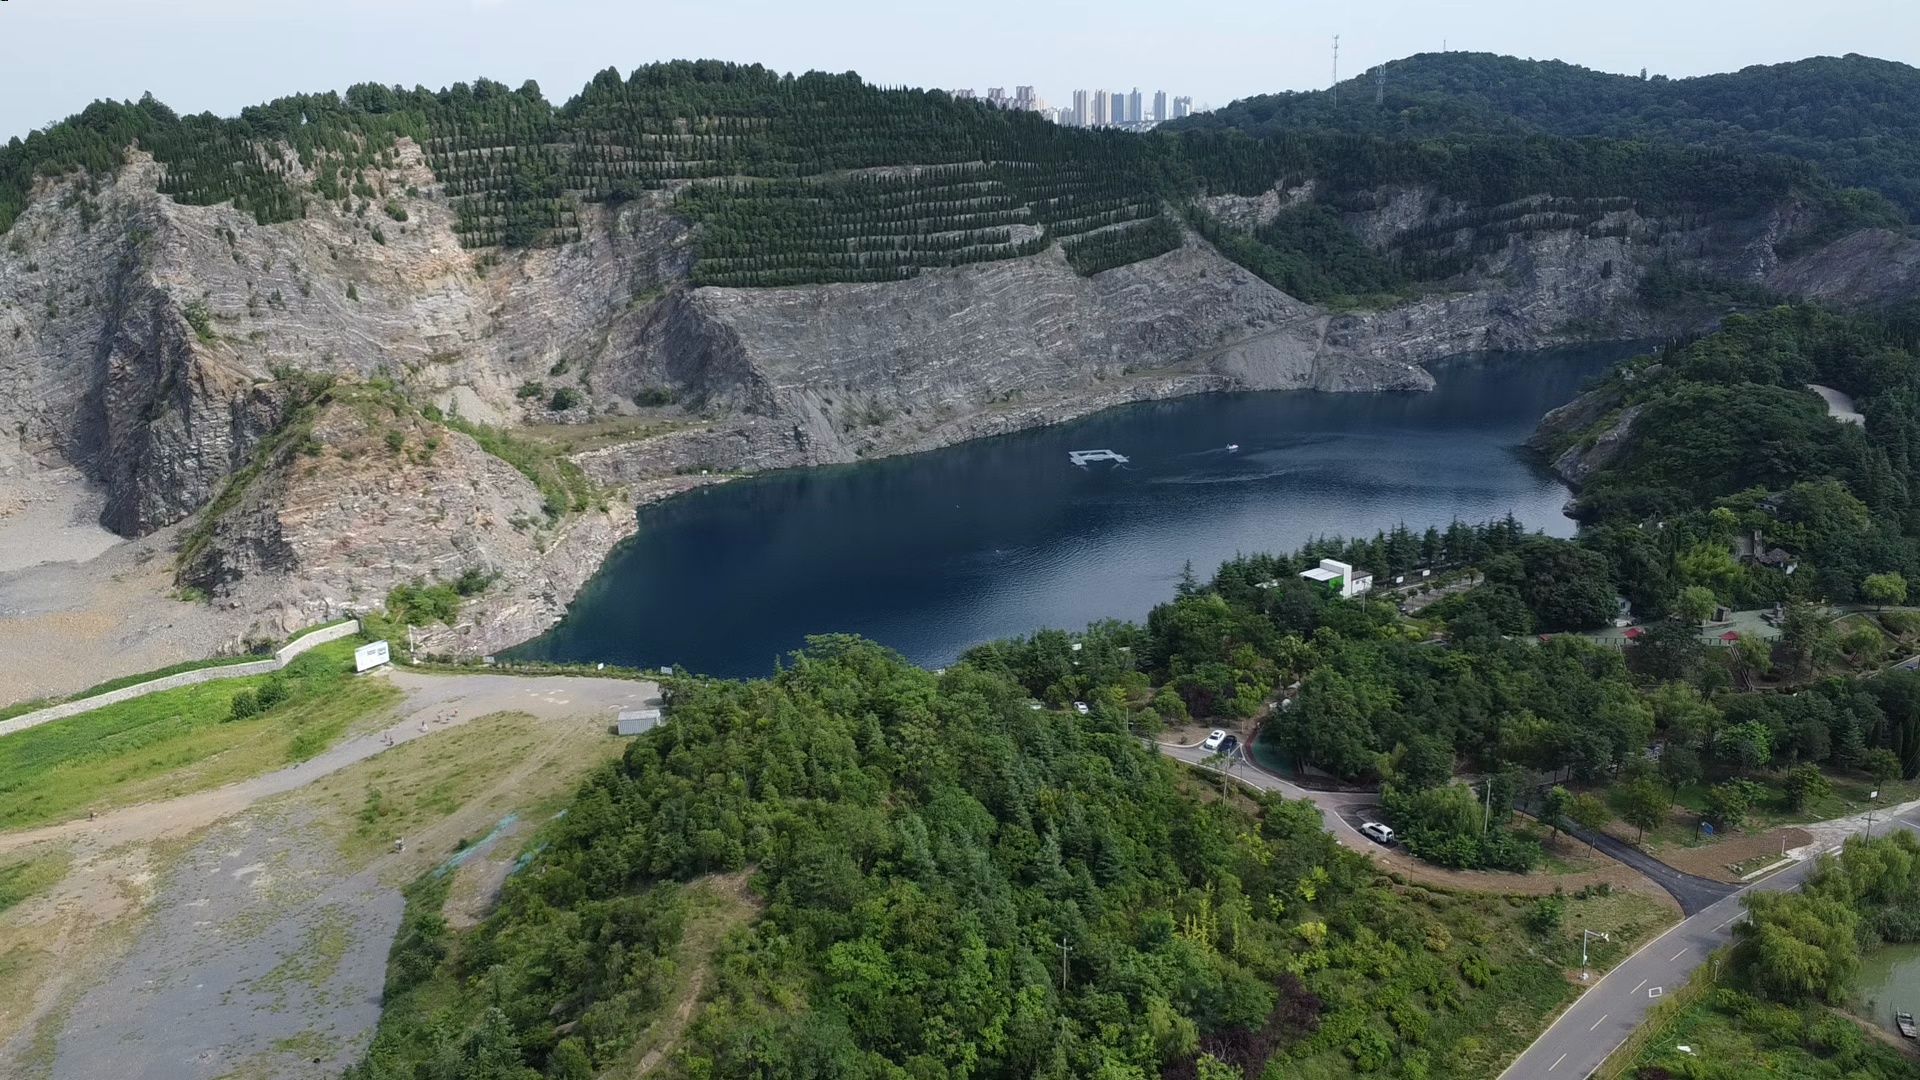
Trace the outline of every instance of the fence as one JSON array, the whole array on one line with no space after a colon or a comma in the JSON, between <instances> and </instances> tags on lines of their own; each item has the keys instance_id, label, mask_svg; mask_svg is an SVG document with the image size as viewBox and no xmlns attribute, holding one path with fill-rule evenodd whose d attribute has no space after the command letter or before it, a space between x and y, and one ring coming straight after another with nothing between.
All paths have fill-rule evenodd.
<instances>
[{"instance_id":1,"label":"fence","mask_svg":"<svg viewBox=\"0 0 1920 1080\"><path fill-rule=\"evenodd\" d=\"M266 674L281 670L296 657L312 648L359 633L361 626L356 618L322 627L304 633L288 642L269 658L241 663L216 665L188 670L30 712L0 722L0 737L41 725L155 693L208 682Z\"/></svg>"}]
</instances>

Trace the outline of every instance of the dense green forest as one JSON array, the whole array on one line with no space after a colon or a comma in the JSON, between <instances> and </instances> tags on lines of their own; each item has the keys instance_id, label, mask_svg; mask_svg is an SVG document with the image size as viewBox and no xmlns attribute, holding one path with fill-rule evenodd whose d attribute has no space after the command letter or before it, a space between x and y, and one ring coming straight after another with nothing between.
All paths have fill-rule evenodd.
<instances>
[{"instance_id":1,"label":"dense green forest","mask_svg":"<svg viewBox=\"0 0 1920 1080\"><path fill-rule=\"evenodd\" d=\"M684 926L700 917L699 884L736 871L751 872L754 917L719 944L705 1006L679 1045L674 1072L695 1077L1332 1077L1359 1074L1483 1078L1571 991L1555 962L1572 963L1577 945L1526 902L1444 896L1387 884L1367 860L1337 847L1307 803L1221 801L1140 742L1122 700L1140 688L1107 638L1083 650L1116 680L1088 715L1030 709L1028 690L989 653L933 675L868 642L822 637L770 681L681 683L671 721L585 785L480 928L453 939L438 916L444 878L417 885L393 957L380 1033L353 1078L584 1078L631 1061L634 1035L669 1005Z\"/></svg>"},{"instance_id":2,"label":"dense green forest","mask_svg":"<svg viewBox=\"0 0 1920 1080\"><path fill-rule=\"evenodd\" d=\"M1583 484L1574 514L1618 547L1653 545L1680 570L1679 583L1712 587L1725 602L1747 607L1792 598L1859 599L1866 575L1891 571L1920 580L1920 491L1914 490L1920 461L1920 322L1910 314L1874 319L1837 316L1806 305L1729 318L1718 332L1698 340L1676 343L1618 368L1597 391L1612 408L1593 428L1610 425L1622 410L1636 410L1625 451ZM1738 563L1714 554L1753 530L1794 557L1795 570ZM1810 382L1835 387L1853 396L1865 426L1832 422ZM1632 525L1662 521L1653 538ZM1563 437L1562 446L1592 439L1590 432ZM1656 580L1649 575L1638 584L1643 592Z\"/></svg>"},{"instance_id":3,"label":"dense green forest","mask_svg":"<svg viewBox=\"0 0 1920 1080\"><path fill-rule=\"evenodd\" d=\"M1538 133L1655 141L1793 157L1815 164L1838 184L1880 191L1911 213L1920 212L1920 71L1906 64L1861 56L1823 57L1683 79L1608 74L1556 61L1536 61L1485 53L1425 53L1401 59L1326 91L1266 95L1248 98L1170 125L1185 130L1237 130L1258 136L1305 130L1331 130L1412 139L1465 135L1510 136Z\"/></svg>"},{"instance_id":4,"label":"dense green forest","mask_svg":"<svg viewBox=\"0 0 1920 1080\"><path fill-rule=\"evenodd\" d=\"M388 203L402 136L420 145L469 248L521 248L580 239L583 204L656 199L699 222L696 282L737 287L901 279L928 269L1034 254L1057 243L1082 274L1162 254L1179 244L1181 216L1253 272L1308 299L1387 293L1457 274L1514 237L1545 229L1626 230L1606 215L1637 208L1650 235L1803 197L1817 208L1803 232L1826 238L1863 225L1899 221L1891 207L1838 192L1809 165L1762 155L1532 133L1417 139L1314 130L1261 138L1212 130L1148 136L1057 127L1032 114L950 99L944 92L877 88L850 74L781 75L759 67L703 61L648 65L625 77L608 69L564 105L553 105L531 81L516 89L485 79L436 91L360 84L343 94L302 94L243 110L238 117L179 116L149 96L136 103L98 102L74 118L0 147L0 232L20 214L37 178L84 170L95 185L134 147L150 153L164 170L161 191L186 204L232 203L265 224L300 218L322 200L359 215ZM1340 215L1374 209L1382 187L1417 182L1463 208L1374 252L1361 243ZM1313 202L1248 235L1224 228L1196 209L1199 196L1258 193L1309 177L1319 181Z\"/></svg>"}]
</instances>

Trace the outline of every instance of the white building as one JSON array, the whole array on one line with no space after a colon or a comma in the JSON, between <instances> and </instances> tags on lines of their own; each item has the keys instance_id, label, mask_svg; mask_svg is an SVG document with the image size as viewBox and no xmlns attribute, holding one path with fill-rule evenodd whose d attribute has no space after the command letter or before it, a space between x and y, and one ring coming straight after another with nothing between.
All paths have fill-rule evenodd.
<instances>
[{"instance_id":1,"label":"white building","mask_svg":"<svg viewBox=\"0 0 1920 1080\"><path fill-rule=\"evenodd\" d=\"M1365 594L1371 590L1373 579L1371 574L1363 571L1357 572L1350 564L1330 559L1322 559L1318 567L1301 572L1300 577L1327 590L1330 594L1343 598L1350 598Z\"/></svg>"},{"instance_id":2,"label":"white building","mask_svg":"<svg viewBox=\"0 0 1920 1080\"><path fill-rule=\"evenodd\" d=\"M623 710L617 715L616 732L623 737L644 734L660 724L663 718L660 708L647 707L637 709Z\"/></svg>"}]
</instances>

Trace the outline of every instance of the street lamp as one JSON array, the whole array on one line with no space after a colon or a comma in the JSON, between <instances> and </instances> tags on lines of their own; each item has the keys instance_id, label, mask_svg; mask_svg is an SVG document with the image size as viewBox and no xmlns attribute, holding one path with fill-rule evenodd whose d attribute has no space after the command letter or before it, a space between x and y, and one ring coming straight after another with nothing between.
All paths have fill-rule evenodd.
<instances>
[{"instance_id":1,"label":"street lamp","mask_svg":"<svg viewBox=\"0 0 1920 1080\"><path fill-rule=\"evenodd\" d=\"M1590 977L1590 973L1587 969L1589 961L1588 945L1591 938L1598 938L1604 942L1611 940L1607 932L1596 932L1582 928L1582 982L1586 981Z\"/></svg>"}]
</instances>

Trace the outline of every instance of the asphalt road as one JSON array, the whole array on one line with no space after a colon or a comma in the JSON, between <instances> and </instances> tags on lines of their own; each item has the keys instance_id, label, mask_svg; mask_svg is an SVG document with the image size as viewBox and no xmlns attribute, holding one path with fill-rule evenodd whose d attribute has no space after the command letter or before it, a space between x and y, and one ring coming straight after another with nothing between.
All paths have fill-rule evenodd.
<instances>
[{"instance_id":1,"label":"asphalt road","mask_svg":"<svg viewBox=\"0 0 1920 1080\"><path fill-rule=\"evenodd\" d=\"M1579 840L1594 844L1603 852L1638 871L1658 884L1675 898L1685 915L1691 916L1703 911L1736 891L1737 886L1685 873L1667 865L1638 848L1606 833L1595 834L1576 828L1565 828L1567 832Z\"/></svg>"},{"instance_id":2,"label":"asphalt road","mask_svg":"<svg viewBox=\"0 0 1920 1080\"><path fill-rule=\"evenodd\" d=\"M1309 790L1279 778L1252 765L1236 754L1235 764L1228 770L1231 776L1258 790L1276 792L1289 799L1304 799L1314 804L1320 811L1325 828L1345 845L1365 850L1374 844L1357 830L1360 816L1355 809L1377 803L1378 794L1370 792L1340 793ZM1198 748L1156 744L1157 749L1166 756L1194 765L1210 765L1216 756Z\"/></svg>"},{"instance_id":3,"label":"asphalt road","mask_svg":"<svg viewBox=\"0 0 1920 1080\"><path fill-rule=\"evenodd\" d=\"M1503 1080L1580 1080L1589 1076L1619 1047L1665 993L1679 989L1712 952L1731 941L1734 924L1746 914L1742 899L1751 890L1774 892L1796 889L1812 871L1815 860L1807 859L1749 886L1741 887L1706 906L1646 945L1599 980L1577 1000L1501 1075ZM1892 821L1920 833L1920 810Z\"/></svg>"},{"instance_id":4,"label":"asphalt road","mask_svg":"<svg viewBox=\"0 0 1920 1080\"><path fill-rule=\"evenodd\" d=\"M1755 883L1737 887L1684 874L1609 836L1598 837L1602 850L1646 874L1678 899L1689 916L1647 944L1598 980L1501 1074L1500 1080L1585 1080L1620 1046L1664 994L1682 987L1712 952L1731 941L1734 923L1746 914L1741 900L1750 891L1787 891L1797 888L1812 871L1815 860L1807 858ZM1357 831L1357 823L1378 796L1370 793L1337 794L1307 790L1241 762L1230 774L1257 789L1277 792L1291 799L1307 799L1317 805L1327 829L1346 845L1364 850L1372 843ZM1208 765L1212 756L1194 747L1160 746L1164 755L1191 764ZM1920 833L1920 811L1885 820Z\"/></svg>"}]
</instances>

